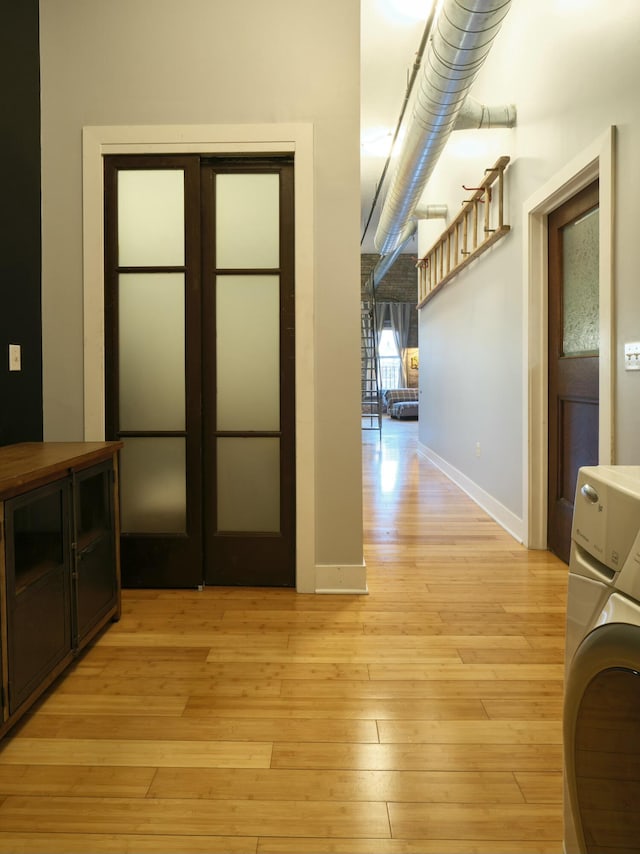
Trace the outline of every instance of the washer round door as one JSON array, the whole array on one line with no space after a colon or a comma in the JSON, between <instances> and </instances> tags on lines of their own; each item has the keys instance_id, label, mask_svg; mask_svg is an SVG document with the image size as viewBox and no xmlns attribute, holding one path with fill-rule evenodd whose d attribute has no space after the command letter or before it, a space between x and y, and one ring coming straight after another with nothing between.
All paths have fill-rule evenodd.
<instances>
[{"instance_id":1,"label":"washer round door","mask_svg":"<svg viewBox=\"0 0 640 854\"><path fill-rule=\"evenodd\" d=\"M640 625L623 622L608 622L593 630L579 647L571 663L565 688L564 731L565 778L579 851L588 854L603 854L610 851L640 852L640 788ZM604 619L614 616L604 610ZM610 599L623 599L615 593ZM629 603L633 609L640 611L634 603Z\"/></svg>"}]
</instances>

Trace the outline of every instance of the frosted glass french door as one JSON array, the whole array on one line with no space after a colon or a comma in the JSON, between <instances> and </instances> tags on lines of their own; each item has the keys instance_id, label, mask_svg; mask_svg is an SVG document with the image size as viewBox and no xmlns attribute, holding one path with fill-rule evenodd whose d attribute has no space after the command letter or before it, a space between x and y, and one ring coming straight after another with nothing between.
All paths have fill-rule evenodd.
<instances>
[{"instance_id":1,"label":"frosted glass french door","mask_svg":"<svg viewBox=\"0 0 640 854\"><path fill-rule=\"evenodd\" d=\"M121 458L121 515L123 583L130 586L187 587L208 584L294 585L294 429L292 164L282 161L189 157L115 157L105 159L107 434L125 442Z\"/></svg>"},{"instance_id":2,"label":"frosted glass french door","mask_svg":"<svg viewBox=\"0 0 640 854\"><path fill-rule=\"evenodd\" d=\"M203 253L202 268L203 308L203 419L205 579L207 583L237 584L294 586L295 582L294 309L293 240L293 163L238 160L203 162L201 173Z\"/></svg>"}]
</instances>

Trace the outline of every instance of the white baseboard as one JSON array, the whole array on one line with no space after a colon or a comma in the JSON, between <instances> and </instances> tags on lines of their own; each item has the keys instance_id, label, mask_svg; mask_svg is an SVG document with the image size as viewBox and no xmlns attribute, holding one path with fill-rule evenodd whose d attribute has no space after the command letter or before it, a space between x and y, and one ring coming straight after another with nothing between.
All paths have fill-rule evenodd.
<instances>
[{"instance_id":1,"label":"white baseboard","mask_svg":"<svg viewBox=\"0 0 640 854\"><path fill-rule=\"evenodd\" d=\"M366 575L366 564L345 566L331 565L316 565L316 577L315 592L319 594L368 594Z\"/></svg>"},{"instance_id":2,"label":"white baseboard","mask_svg":"<svg viewBox=\"0 0 640 854\"><path fill-rule=\"evenodd\" d=\"M418 443L418 452L432 463L460 488L516 540L520 543L525 543L524 531L525 527L524 520L516 515L465 475L443 459L435 452L427 446Z\"/></svg>"}]
</instances>

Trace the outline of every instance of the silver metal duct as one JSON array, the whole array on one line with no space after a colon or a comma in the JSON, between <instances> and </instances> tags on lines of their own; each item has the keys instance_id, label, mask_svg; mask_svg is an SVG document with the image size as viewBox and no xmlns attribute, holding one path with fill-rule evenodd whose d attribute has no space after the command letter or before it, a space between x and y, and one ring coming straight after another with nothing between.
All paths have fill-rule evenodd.
<instances>
[{"instance_id":1,"label":"silver metal duct","mask_svg":"<svg viewBox=\"0 0 640 854\"><path fill-rule=\"evenodd\" d=\"M455 124L454 131L469 129L511 128L515 126L517 112L515 104L487 106L468 96L457 116Z\"/></svg>"},{"instance_id":2,"label":"silver metal duct","mask_svg":"<svg viewBox=\"0 0 640 854\"><path fill-rule=\"evenodd\" d=\"M413 213L413 218L417 220L422 220L440 218L446 218L448 215L448 206L445 204L432 204L421 208L416 208Z\"/></svg>"},{"instance_id":3,"label":"silver metal duct","mask_svg":"<svg viewBox=\"0 0 640 854\"><path fill-rule=\"evenodd\" d=\"M393 265L408 243L414 237L417 230L417 220L412 220L403 233L403 238L398 244L393 251L383 256L381 256L372 272L373 288L377 288L386 274Z\"/></svg>"},{"instance_id":4,"label":"silver metal duct","mask_svg":"<svg viewBox=\"0 0 640 854\"><path fill-rule=\"evenodd\" d=\"M435 32L426 50L412 117L404 142L394 177L384 203L375 237L376 248L383 255L390 253L405 239L404 232L429 178L455 124L470 88L487 55L511 4L511 0L444 0L435 28Z\"/></svg>"},{"instance_id":5,"label":"silver metal duct","mask_svg":"<svg viewBox=\"0 0 640 854\"><path fill-rule=\"evenodd\" d=\"M424 208L415 210L412 218L403 233L403 239L392 252L380 257L372 272L373 284L374 289L378 287L383 278L393 265L408 243L415 235L417 228L417 220L422 219L447 218L448 210L447 205L429 205Z\"/></svg>"}]
</instances>

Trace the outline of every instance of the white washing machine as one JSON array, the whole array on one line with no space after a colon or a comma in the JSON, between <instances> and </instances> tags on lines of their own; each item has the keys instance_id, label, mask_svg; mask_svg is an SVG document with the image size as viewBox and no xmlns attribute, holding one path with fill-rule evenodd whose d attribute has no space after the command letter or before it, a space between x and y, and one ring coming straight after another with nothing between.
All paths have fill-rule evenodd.
<instances>
[{"instance_id":1,"label":"white washing machine","mask_svg":"<svg viewBox=\"0 0 640 854\"><path fill-rule=\"evenodd\" d=\"M567 854L629 854L640 851L640 466L593 466L579 469L573 522L568 591L564 707L564 848Z\"/></svg>"}]
</instances>

